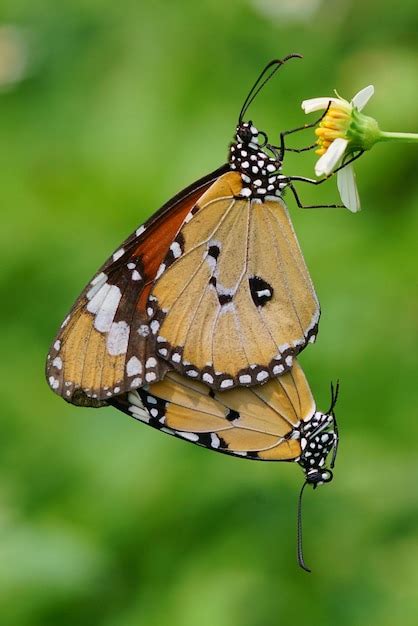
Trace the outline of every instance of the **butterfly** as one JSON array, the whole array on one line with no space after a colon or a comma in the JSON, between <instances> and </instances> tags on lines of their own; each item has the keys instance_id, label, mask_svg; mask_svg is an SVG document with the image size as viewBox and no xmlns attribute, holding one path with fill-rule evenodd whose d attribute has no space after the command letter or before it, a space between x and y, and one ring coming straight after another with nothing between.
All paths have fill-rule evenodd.
<instances>
[{"instance_id":1,"label":"butterfly","mask_svg":"<svg viewBox=\"0 0 418 626\"><path fill-rule=\"evenodd\" d=\"M83 406L103 406L109 398L160 380L172 368L191 379L200 380L216 390L264 383L290 369L295 356L316 337L320 313L319 304L283 199L284 190L289 187L302 207L292 181L303 180L317 184L309 179L282 175L282 165L285 152L285 135L300 129L280 133L280 146L270 145L266 134L244 119L248 107L265 84L286 61L300 55L290 55L284 59L272 61L264 69L250 91L242 107L227 163L176 195L120 245L84 289L61 326L47 357L46 373L50 388L68 401Z\"/></svg>"},{"instance_id":2,"label":"butterfly","mask_svg":"<svg viewBox=\"0 0 418 626\"><path fill-rule=\"evenodd\" d=\"M301 499L305 485L317 486L331 481L333 477L332 471L337 453L339 436L334 410L338 394L338 383L335 389L331 385L331 406L325 413L318 411L307 380L301 367L295 358L291 370L265 384L216 392L204 384L181 375L174 371L169 371L161 381L110 399L109 403L134 418L163 432L215 451L251 460L272 461L294 461L300 465L305 475L305 482L300 493L299 506L299 531L298 552L300 565L306 570L302 552L301 527ZM329 454L332 453L329 470L326 464Z\"/></svg>"},{"instance_id":3,"label":"butterfly","mask_svg":"<svg viewBox=\"0 0 418 626\"><path fill-rule=\"evenodd\" d=\"M292 368L282 375L262 385L216 392L206 385L183 376L174 371L168 371L163 380L109 399L109 403L138 420L166 433L218 452L254 460L269 461L297 461L305 472L308 482L329 481L332 477L329 470L323 470L326 458L331 450L336 447L338 439L333 412L336 400L334 392L330 410L324 413L318 411L308 383L301 367L295 358ZM326 432L330 427L334 428L333 433Z\"/></svg>"}]
</instances>

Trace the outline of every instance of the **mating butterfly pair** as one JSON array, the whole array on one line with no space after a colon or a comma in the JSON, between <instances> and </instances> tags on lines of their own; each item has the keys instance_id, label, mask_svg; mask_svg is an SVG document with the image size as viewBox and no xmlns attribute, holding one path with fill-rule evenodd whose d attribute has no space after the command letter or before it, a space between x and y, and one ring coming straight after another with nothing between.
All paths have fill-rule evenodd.
<instances>
[{"instance_id":1,"label":"mating butterfly pair","mask_svg":"<svg viewBox=\"0 0 418 626\"><path fill-rule=\"evenodd\" d=\"M74 405L99 407L109 404L156 428L214 450L252 459L298 462L305 471L306 482L315 485L331 480L332 472L324 467L329 453L337 449L338 437L333 410L337 396L333 394L330 411L318 413L305 377L294 357L316 338L320 313L319 304L283 199L284 190L289 188L302 208L294 182L303 181L315 184L323 182L283 175L282 166L286 150L285 135L298 130L281 133L279 145L270 144L266 135L243 117L258 92L284 62L298 54L269 63L258 78L243 105L227 163L174 197L122 244L88 284L63 323L47 358L47 378L52 389Z\"/></svg>"}]
</instances>

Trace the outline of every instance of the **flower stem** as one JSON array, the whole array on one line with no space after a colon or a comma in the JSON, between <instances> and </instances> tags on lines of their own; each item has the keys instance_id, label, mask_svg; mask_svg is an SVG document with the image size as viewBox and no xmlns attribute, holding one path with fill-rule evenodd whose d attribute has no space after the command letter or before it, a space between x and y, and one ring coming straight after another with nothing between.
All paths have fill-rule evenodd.
<instances>
[{"instance_id":1,"label":"flower stem","mask_svg":"<svg viewBox=\"0 0 418 626\"><path fill-rule=\"evenodd\" d=\"M414 133L387 132L381 131L377 141L388 141L400 143L409 143L418 142L418 134Z\"/></svg>"}]
</instances>

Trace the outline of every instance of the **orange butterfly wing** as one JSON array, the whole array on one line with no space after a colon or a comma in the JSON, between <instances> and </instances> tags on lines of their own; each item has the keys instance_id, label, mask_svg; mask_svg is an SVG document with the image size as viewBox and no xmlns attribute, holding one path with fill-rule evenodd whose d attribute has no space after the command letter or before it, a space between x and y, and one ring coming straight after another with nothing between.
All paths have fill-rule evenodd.
<instances>
[{"instance_id":1,"label":"orange butterfly wing","mask_svg":"<svg viewBox=\"0 0 418 626\"><path fill-rule=\"evenodd\" d=\"M153 330L158 337L157 353L180 373L199 380L218 390L225 390L237 386L251 386L280 375L292 366L292 360L309 342L315 340L320 313L318 301L283 199L269 197L251 200L239 196L243 182L238 172L226 172L199 200L197 213L183 224L173 244L173 254L165 259L159 270L150 297L150 306L154 311Z\"/></svg>"},{"instance_id":2,"label":"orange butterfly wing","mask_svg":"<svg viewBox=\"0 0 418 626\"><path fill-rule=\"evenodd\" d=\"M46 367L46 375L51 388L69 402L85 406L103 406L109 397L128 391L145 383L160 380L168 367L155 356L155 339L151 331L147 301L157 271L182 224L200 197L226 168L224 166L186 189L167 203L116 250L85 288L61 326L48 355Z\"/></svg>"},{"instance_id":3,"label":"orange butterfly wing","mask_svg":"<svg viewBox=\"0 0 418 626\"><path fill-rule=\"evenodd\" d=\"M216 393L200 382L193 381L172 371L168 372L162 381L110 400L112 405L141 421L167 433L216 451L252 459L271 461L284 461L297 460L301 454L300 441L295 434L302 421L307 421L314 415L316 408L311 391L302 369L295 359L293 368L278 378L261 385Z\"/></svg>"}]
</instances>

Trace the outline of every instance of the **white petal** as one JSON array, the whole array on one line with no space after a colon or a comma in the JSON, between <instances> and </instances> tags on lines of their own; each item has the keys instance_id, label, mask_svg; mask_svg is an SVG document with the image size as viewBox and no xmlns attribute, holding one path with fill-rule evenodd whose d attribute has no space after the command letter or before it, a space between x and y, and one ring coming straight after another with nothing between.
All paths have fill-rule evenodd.
<instances>
[{"instance_id":1,"label":"white petal","mask_svg":"<svg viewBox=\"0 0 418 626\"><path fill-rule=\"evenodd\" d=\"M320 158L317 162L315 166L315 173L318 177L324 175L328 175L331 173L342 157L346 149L348 142L348 140L341 138L337 138L332 142L330 146L327 150Z\"/></svg>"},{"instance_id":2,"label":"white petal","mask_svg":"<svg viewBox=\"0 0 418 626\"><path fill-rule=\"evenodd\" d=\"M369 85L358 92L352 99L351 104L355 107L360 111L363 109L373 95L374 93L374 85Z\"/></svg>"},{"instance_id":3,"label":"white petal","mask_svg":"<svg viewBox=\"0 0 418 626\"><path fill-rule=\"evenodd\" d=\"M354 169L351 164L345 167L337 173L337 184L342 202L350 211L354 213L359 211L361 207L356 182Z\"/></svg>"},{"instance_id":4,"label":"white petal","mask_svg":"<svg viewBox=\"0 0 418 626\"><path fill-rule=\"evenodd\" d=\"M315 111L328 109L329 102L341 102L340 99L331 97L319 97L317 98L309 99L302 102L301 106L305 113L308 114Z\"/></svg>"}]
</instances>

